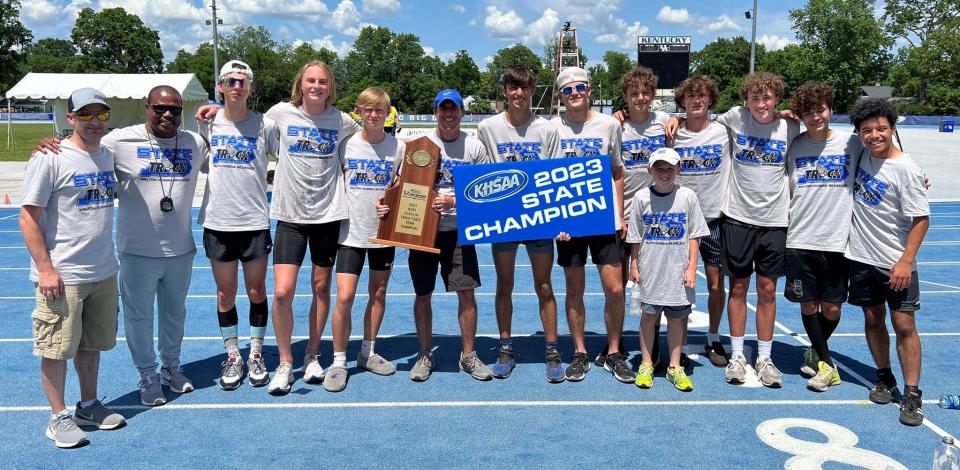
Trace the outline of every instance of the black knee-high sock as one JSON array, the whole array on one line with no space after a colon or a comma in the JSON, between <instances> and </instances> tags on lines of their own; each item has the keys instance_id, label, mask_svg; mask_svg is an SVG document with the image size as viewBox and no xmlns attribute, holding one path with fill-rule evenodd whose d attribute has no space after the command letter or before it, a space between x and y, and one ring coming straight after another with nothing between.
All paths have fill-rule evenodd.
<instances>
[{"instance_id":1,"label":"black knee-high sock","mask_svg":"<svg viewBox=\"0 0 960 470\"><path fill-rule=\"evenodd\" d=\"M802 321L807 334L814 350L818 355L820 360L832 365L826 339L817 315L802 315Z\"/></svg>"},{"instance_id":2,"label":"black knee-high sock","mask_svg":"<svg viewBox=\"0 0 960 470\"><path fill-rule=\"evenodd\" d=\"M828 340L839 324L840 319L838 316L837 320L830 320L824 315L822 311L818 311L816 315L820 324L821 331L822 331L826 340Z\"/></svg>"}]
</instances>

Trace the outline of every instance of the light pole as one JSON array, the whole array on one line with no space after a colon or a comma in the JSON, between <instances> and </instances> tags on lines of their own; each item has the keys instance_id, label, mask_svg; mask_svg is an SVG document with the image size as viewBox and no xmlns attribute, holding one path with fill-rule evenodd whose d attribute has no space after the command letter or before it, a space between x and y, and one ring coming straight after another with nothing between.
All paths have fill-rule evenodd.
<instances>
[{"instance_id":1,"label":"light pole","mask_svg":"<svg viewBox=\"0 0 960 470\"><path fill-rule=\"evenodd\" d=\"M214 68L214 83L215 101L220 102L221 98L217 83L219 71L218 48L218 33L217 28L218 24L223 24L222 19L218 19L217 15L216 0L211 0L212 20L207 20L206 25L212 25L213 31L213 42Z\"/></svg>"},{"instance_id":2,"label":"light pole","mask_svg":"<svg viewBox=\"0 0 960 470\"><path fill-rule=\"evenodd\" d=\"M753 9L745 11L745 17L752 20L752 32L750 54L750 62L749 73L753 75L755 68L755 56L756 36L757 16L758 0L754 0L753 5Z\"/></svg>"}]
</instances>

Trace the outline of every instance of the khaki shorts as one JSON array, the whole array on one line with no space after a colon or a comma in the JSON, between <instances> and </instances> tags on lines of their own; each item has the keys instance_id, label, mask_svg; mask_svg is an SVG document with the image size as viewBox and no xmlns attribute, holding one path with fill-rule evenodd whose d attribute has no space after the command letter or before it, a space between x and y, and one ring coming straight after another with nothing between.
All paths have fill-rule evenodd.
<instances>
[{"instance_id":1,"label":"khaki shorts","mask_svg":"<svg viewBox=\"0 0 960 470\"><path fill-rule=\"evenodd\" d=\"M118 310L118 299L117 276L114 275L101 281L77 285L67 285L60 296L54 299L45 297L36 287L37 306L33 313L34 355L55 360L65 360L73 358L78 350L91 351L108 351L116 345Z\"/></svg>"}]
</instances>

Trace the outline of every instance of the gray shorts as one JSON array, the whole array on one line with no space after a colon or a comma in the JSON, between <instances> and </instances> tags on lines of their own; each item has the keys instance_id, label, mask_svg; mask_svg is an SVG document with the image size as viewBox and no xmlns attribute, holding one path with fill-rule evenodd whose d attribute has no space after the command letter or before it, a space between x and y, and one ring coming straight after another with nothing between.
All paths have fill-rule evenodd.
<instances>
[{"instance_id":1,"label":"gray shorts","mask_svg":"<svg viewBox=\"0 0 960 470\"><path fill-rule=\"evenodd\" d=\"M683 318L689 315L692 311L691 305L679 306L667 306L650 304L645 302L641 304L641 312L650 315L657 315L662 313L669 318Z\"/></svg>"}]
</instances>

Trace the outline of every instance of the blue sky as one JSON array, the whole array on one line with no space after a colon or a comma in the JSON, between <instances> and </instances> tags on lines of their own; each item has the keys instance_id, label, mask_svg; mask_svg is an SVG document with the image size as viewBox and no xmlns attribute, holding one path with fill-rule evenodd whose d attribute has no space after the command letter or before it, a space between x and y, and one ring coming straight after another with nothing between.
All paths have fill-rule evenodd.
<instances>
[{"instance_id":1,"label":"blue sky","mask_svg":"<svg viewBox=\"0 0 960 470\"><path fill-rule=\"evenodd\" d=\"M218 0L217 7L226 31L238 25L262 25L271 31L275 39L296 44L307 42L337 51L341 56L349 51L360 29L367 25L385 26L394 31L418 34L427 53L449 60L459 49L465 49L482 69L498 49L522 42L541 56L545 45L568 19L577 27L580 44L591 63L598 63L606 50L624 51L635 59L637 35L691 35L695 51L718 37L750 36L751 22L744 17L744 11L752 7L752 0L723 1L531 0L510 2L498 0L470 1L396 0ZM34 33L35 39L50 37L68 38L77 12L86 6L96 10L119 6L140 17L150 27L159 31L165 62L170 62L181 47L191 51L199 44L210 40L211 30L203 22L210 17L209 0L22 0L20 18ZM762 0L759 7L757 39L774 50L796 41L790 27L789 10L802 7L806 2L799 0L770 1Z\"/></svg>"}]
</instances>

